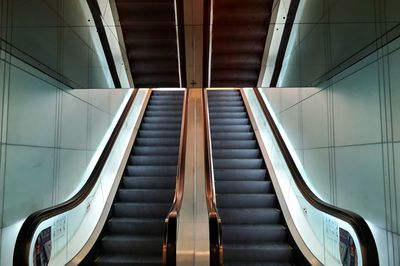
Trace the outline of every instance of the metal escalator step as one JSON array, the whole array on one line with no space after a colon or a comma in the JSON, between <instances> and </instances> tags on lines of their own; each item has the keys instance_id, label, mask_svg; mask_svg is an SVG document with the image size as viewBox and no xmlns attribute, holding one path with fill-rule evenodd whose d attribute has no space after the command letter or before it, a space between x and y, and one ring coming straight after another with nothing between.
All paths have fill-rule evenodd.
<instances>
[{"instance_id":1,"label":"metal escalator step","mask_svg":"<svg viewBox=\"0 0 400 266\"><path fill-rule=\"evenodd\" d=\"M164 219L154 219L132 218L116 218L114 217L107 221L107 229L110 234L119 235L153 235L158 236L163 235L164 231Z\"/></svg>"},{"instance_id":2,"label":"metal escalator step","mask_svg":"<svg viewBox=\"0 0 400 266\"><path fill-rule=\"evenodd\" d=\"M120 235L108 235L103 237L101 241L101 250L106 254L113 254L118 255L118 254L141 255L154 255L154 256L162 254L163 236L142 236Z\"/></svg>"},{"instance_id":3,"label":"metal escalator step","mask_svg":"<svg viewBox=\"0 0 400 266\"><path fill-rule=\"evenodd\" d=\"M102 255L96 259L95 264L95 265L100 266L161 266L162 264L162 257L158 256L144 256L124 255Z\"/></svg>"},{"instance_id":4,"label":"metal escalator step","mask_svg":"<svg viewBox=\"0 0 400 266\"><path fill-rule=\"evenodd\" d=\"M234 106L236 107L228 106L211 106L209 107L209 111L210 113L225 112L245 112L246 110L244 106Z\"/></svg>"},{"instance_id":5,"label":"metal escalator step","mask_svg":"<svg viewBox=\"0 0 400 266\"><path fill-rule=\"evenodd\" d=\"M152 96L157 95L163 96L174 95L182 95L182 96L184 95L184 91L182 90L171 91L159 90L153 90L152 92Z\"/></svg>"},{"instance_id":6,"label":"metal escalator step","mask_svg":"<svg viewBox=\"0 0 400 266\"><path fill-rule=\"evenodd\" d=\"M182 100L176 100L168 99L164 100L160 99L150 99L149 104L152 105L167 105L178 106L182 106L183 102Z\"/></svg>"},{"instance_id":7,"label":"metal escalator step","mask_svg":"<svg viewBox=\"0 0 400 266\"><path fill-rule=\"evenodd\" d=\"M210 120L210 124L211 126L230 125L249 125L249 119L247 118L211 118Z\"/></svg>"},{"instance_id":8,"label":"metal escalator step","mask_svg":"<svg viewBox=\"0 0 400 266\"><path fill-rule=\"evenodd\" d=\"M166 105L148 105L146 110L153 111L182 111L182 106Z\"/></svg>"},{"instance_id":9,"label":"metal escalator step","mask_svg":"<svg viewBox=\"0 0 400 266\"><path fill-rule=\"evenodd\" d=\"M239 261L240 262L228 261L224 261L224 266L244 266L242 265L251 266L293 266L295 265L290 262L270 262L258 261L260 262L254 261L246 261L245 264L243 262Z\"/></svg>"},{"instance_id":10,"label":"metal escalator step","mask_svg":"<svg viewBox=\"0 0 400 266\"><path fill-rule=\"evenodd\" d=\"M138 134L138 137L166 137L179 138L180 136L180 130L140 130Z\"/></svg>"},{"instance_id":11,"label":"metal escalator step","mask_svg":"<svg viewBox=\"0 0 400 266\"><path fill-rule=\"evenodd\" d=\"M160 177L167 176L172 176L176 175L177 171L177 167L175 166L166 166L162 165L158 166L144 165L140 165L130 166L128 165L125 170L127 175L132 176L144 176L142 177L149 176L162 176Z\"/></svg>"},{"instance_id":12,"label":"metal escalator step","mask_svg":"<svg viewBox=\"0 0 400 266\"><path fill-rule=\"evenodd\" d=\"M215 159L213 160L214 168L217 169L256 169L265 168L264 164L263 159Z\"/></svg>"},{"instance_id":13,"label":"metal escalator step","mask_svg":"<svg viewBox=\"0 0 400 266\"><path fill-rule=\"evenodd\" d=\"M219 208L219 212L222 220L223 225L230 224L276 224L281 222L281 210L274 208L254 208L250 209L242 208Z\"/></svg>"},{"instance_id":14,"label":"metal escalator step","mask_svg":"<svg viewBox=\"0 0 400 266\"><path fill-rule=\"evenodd\" d=\"M221 95L208 95L208 102L213 101L242 101L242 99L240 95L229 95L225 96Z\"/></svg>"},{"instance_id":15,"label":"metal escalator step","mask_svg":"<svg viewBox=\"0 0 400 266\"><path fill-rule=\"evenodd\" d=\"M171 207L172 203L167 204L161 203L124 203L118 202L113 204L113 216L116 217L123 218L121 217L128 218L154 218L165 219L166 216Z\"/></svg>"},{"instance_id":16,"label":"metal escalator step","mask_svg":"<svg viewBox=\"0 0 400 266\"><path fill-rule=\"evenodd\" d=\"M161 117L153 117L145 116L143 119L144 123L173 123L180 124L182 119L181 116L177 116Z\"/></svg>"},{"instance_id":17,"label":"metal escalator step","mask_svg":"<svg viewBox=\"0 0 400 266\"><path fill-rule=\"evenodd\" d=\"M145 122L141 124L141 128L139 129L148 130L179 130L181 126L181 123L147 123Z\"/></svg>"},{"instance_id":18,"label":"metal escalator step","mask_svg":"<svg viewBox=\"0 0 400 266\"><path fill-rule=\"evenodd\" d=\"M255 244L251 245L235 244L224 244L224 259L228 261L243 262L251 261L278 262L290 262L292 258L293 254L293 249L290 245L282 243L271 243L267 244Z\"/></svg>"},{"instance_id":19,"label":"metal escalator step","mask_svg":"<svg viewBox=\"0 0 400 266\"><path fill-rule=\"evenodd\" d=\"M216 141L212 141L212 147L216 149L253 149L258 148L257 141L255 140L237 140L239 141L231 140L214 140Z\"/></svg>"},{"instance_id":20,"label":"metal escalator step","mask_svg":"<svg viewBox=\"0 0 400 266\"><path fill-rule=\"evenodd\" d=\"M212 134L212 141L219 140L253 140L255 137L254 133L250 132L230 132L224 133L218 132L220 133L216 133Z\"/></svg>"},{"instance_id":21,"label":"metal escalator step","mask_svg":"<svg viewBox=\"0 0 400 266\"><path fill-rule=\"evenodd\" d=\"M206 92L209 93L207 94L211 96L214 95L220 95L225 96L230 95L228 96L233 95L240 95L240 91L238 90L210 90Z\"/></svg>"},{"instance_id":22,"label":"metal escalator step","mask_svg":"<svg viewBox=\"0 0 400 266\"><path fill-rule=\"evenodd\" d=\"M146 117L177 117L181 118L182 114L182 111L146 111L145 114Z\"/></svg>"},{"instance_id":23,"label":"metal escalator step","mask_svg":"<svg viewBox=\"0 0 400 266\"><path fill-rule=\"evenodd\" d=\"M214 174L216 180L219 181L262 181L268 178L266 169L215 169Z\"/></svg>"},{"instance_id":24,"label":"metal escalator step","mask_svg":"<svg viewBox=\"0 0 400 266\"><path fill-rule=\"evenodd\" d=\"M122 184L124 188L143 189L175 189L176 183L176 178L175 176L165 177L138 177L124 176L122 181L123 183Z\"/></svg>"},{"instance_id":25,"label":"metal escalator step","mask_svg":"<svg viewBox=\"0 0 400 266\"><path fill-rule=\"evenodd\" d=\"M220 208L270 208L276 206L276 198L275 194L268 194L217 194L217 206Z\"/></svg>"},{"instance_id":26,"label":"metal escalator step","mask_svg":"<svg viewBox=\"0 0 400 266\"><path fill-rule=\"evenodd\" d=\"M246 112L216 112L214 113L210 113L210 119L221 118L246 118L248 117Z\"/></svg>"},{"instance_id":27,"label":"metal escalator step","mask_svg":"<svg viewBox=\"0 0 400 266\"><path fill-rule=\"evenodd\" d=\"M213 133L222 132L252 132L252 129L250 125L211 125L211 136Z\"/></svg>"},{"instance_id":28,"label":"metal escalator step","mask_svg":"<svg viewBox=\"0 0 400 266\"><path fill-rule=\"evenodd\" d=\"M268 193L271 189L271 182L269 181L216 181L215 184L216 193L221 194L228 193L226 194L237 193L246 193L248 194L253 193L257 194L258 193Z\"/></svg>"},{"instance_id":29,"label":"metal escalator step","mask_svg":"<svg viewBox=\"0 0 400 266\"><path fill-rule=\"evenodd\" d=\"M159 190L147 189L134 189L120 188L118 191L118 202L136 202L141 203L139 202L148 203L172 203L174 198L175 190L171 189L169 190L165 190L157 189Z\"/></svg>"},{"instance_id":30,"label":"metal escalator step","mask_svg":"<svg viewBox=\"0 0 400 266\"><path fill-rule=\"evenodd\" d=\"M179 147L154 147L144 146L138 147L138 146L133 148L133 155L148 155L152 156L157 155L173 155L177 156L179 151Z\"/></svg>"},{"instance_id":31,"label":"metal escalator step","mask_svg":"<svg viewBox=\"0 0 400 266\"><path fill-rule=\"evenodd\" d=\"M259 158L261 157L261 153L259 149L255 149L213 149L213 158L216 159L220 159L218 158L225 159L250 159Z\"/></svg>"},{"instance_id":32,"label":"metal escalator step","mask_svg":"<svg viewBox=\"0 0 400 266\"><path fill-rule=\"evenodd\" d=\"M241 107L243 106L243 102L241 101L217 101L209 100L208 105L209 103L209 107L215 107L213 106L222 107Z\"/></svg>"},{"instance_id":33,"label":"metal escalator step","mask_svg":"<svg viewBox=\"0 0 400 266\"><path fill-rule=\"evenodd\" d=\"M224 243L243 243L241 244L248 243L250 244L253 243L280 242L287 241L287 230L285 226L277 224L271 225L242 225L223 225L222 231Z\"/></svg>"},{"instance_id":34,"label":"metal escalator step","mask_svg":"<svg viewBox=\"0 0 400 266\"><path fill-rule=\"evenodd\" d=\"M134 156L130 156L128 163L128 164L133 165L177 165L178 157L176 156L169 156L171 155L163 156L140 156L136 155Z\"/></svg>"},{"instance_id":35,"label":"metal escalator step","mask_svg":"<svg viewBox=\"0 0 400 266\"><path fill-rule=\"evenodd\" d=\"M143 137L138 137L140 138L136 138L136 143L134 143L138 146L149 146L153 147L160 146L178 146L180 141L180 139L178 138L171 138L163 137L159 138Z\"/></svg>"}]
</instances>

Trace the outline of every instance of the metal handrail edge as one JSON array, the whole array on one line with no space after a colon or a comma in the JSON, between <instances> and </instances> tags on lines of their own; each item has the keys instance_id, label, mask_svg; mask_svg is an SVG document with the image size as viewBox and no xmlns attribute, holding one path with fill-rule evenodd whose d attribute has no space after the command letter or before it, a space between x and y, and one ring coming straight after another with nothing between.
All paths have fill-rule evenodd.
<instances>
[{"instance_id":1,"label":"metal handrail edge","mask_svg":"<svg viewBox=\"0 0 400 266\"><path fill-rule=\"evenodd\" d=\"M187 128L188 104L188 100L189 96L188 89L185 89L184 102L182 116L180 138L178 158L177 172L176 181L176 186L174 198L172 206L170 210L165 219L165 225L163 247L163 261L164 265L176 265L176 247L177 243L178 223L178 219L180 210L182 205L184 185L186 150Z\"/></svg>"},{"instance_id":2,"label":"metal handrail edge","mask_svg":"<svg viewBox=\"0 0 400 266\"><path fill-rule=\"evenodd\" d=\"M211 138L209 115L208 102L207 91L205 88L202 95L203 97L204 124L205 135L205 142L207 149L205 153L206 179L206 195L208 212L209 224L210 255L210 266L216 266L223 265L223 253L222 232L221 228L222 222L220 217L218 211L216 204L215 181L213 168Z\"/></svg>"}]
</instances>

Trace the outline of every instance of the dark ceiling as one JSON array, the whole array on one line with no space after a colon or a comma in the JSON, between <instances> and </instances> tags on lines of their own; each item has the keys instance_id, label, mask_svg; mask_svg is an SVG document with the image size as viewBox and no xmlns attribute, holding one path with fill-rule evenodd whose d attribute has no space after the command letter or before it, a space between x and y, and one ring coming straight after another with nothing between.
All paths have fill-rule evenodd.
<instances>
[{"instance_id":1,"label":"dark ceiling","mask_svg":"<svg viewBox=\"0 0 400 266\"><path fill-rule=\"evenodd\" d=\"M211 66L210 81L211 87L240 87L257 86L260 71L273 2L272 0L213 0L213 10L211 65L209 67L208 56L204 56L203 65L203 72L207 72ZM176 36L174 0L116 0L118 12L135 87L180 87L178 65L178 44ZM179 42L194 45L191 39L185 40L184 35L179 34ZM207 54L210 48L205 37L203 45L203 54ZM181 48L181 67L185 65L185 54ZM211 0L205 0L205 10L210 11ZM183 21L183 12L178 11L178 21ZM176 0L184 5L192 6L194 5L182 0ZM205 13L203 22L205 26L209 17ZM181 73L186 75L186 71L193 71L188 69L182 69ZM206 25L204 34L209 34L207 25ZM189 26L179 24L179 29ZM191 49L186 46L187 52ZM181 82L185 86L185 81Z\"/></svg>"},{"instance_id":2,"label":"dark ceiling","mask_svg":"<svg viewBox=\"0 0 400 266\"><path fill-rule=\"evenodd\" d=\"M178 64L177 41L176 34L174 0L116 0L117 9L121 25L130 66L135 87L180 87Z\"/></svg>"}]
</instances>

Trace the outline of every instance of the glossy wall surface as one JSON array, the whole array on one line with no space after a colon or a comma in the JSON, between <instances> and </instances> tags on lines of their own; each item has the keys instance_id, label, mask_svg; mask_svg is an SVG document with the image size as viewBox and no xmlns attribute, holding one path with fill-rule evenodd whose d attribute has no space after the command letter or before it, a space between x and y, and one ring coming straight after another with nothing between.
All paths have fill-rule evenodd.
<instances>
[{"instance_id":1,"label":"glossy wall surface","mask_svg":"<svg viewBox=\"0 0 400 266\"><path fill-rule=\"evenodd\" d=\"M0 0L0 47L7 52L73 88L110 88L115 87L109 70L104 52L99 38L94 20L86 0ZM128 88L129 84L121 55L123 48L119 46L117 34L109 1L98 1L110 46L113 50L116 67L122 86Z\"/></svg>"},{"instance_id":2,"label":"glossy wall surface","mask_svg":"<svg viewBox=\"0 0 400 266\"><path fill-rule=\"evenodd\" d=\"M79 190L87 177L87 170L97 150L104 142L103 138L108 130L129 90L108 90L114 86L96 29L86 1L40 0L0 0L0 152L0 265L7 265L4 260L10 258L12 253L10 239L14 238L23 219L33 212L59 203L66 200ZM103 11L108 10L106 2L100 0L99 5ZM118 73L122 75L125 68L118 68ZM110 13L106 22L111 23ZM123 84L128 84L128 80L122 81ZM111 32L111 27L106 30Z\"/></svg>"},{"instance_id":3,"label":"glossy wall surface","mask_svg":"<svg viewBox=\"0 0 400 266\"><path fill-rule=\"evenodd\" d=\"M35 211L64 201L75 193L84 184L85 172L95 152L106 134L115 115L129 90L92 89L88 90L70 89L60 84L39 71L12 57L7 57L2 51L0 62L1 134L0 175L0 206L1 226L3 232ZM7 234L2 234L2 243L7 242ZM7 252L2 250L1 257L10 256Z\"/></svg>"},{"instance_id":4,"label":"glossy wall surface","mask_svg":"<svg viewBox=\"0 0 400 266\"><path fill-rule=\"evenodd\" d=\"M400 101L400 39L395 37L395 29L400 23L398 12L400 1L353 1L305 1L297 19L303 22L295 25L285 64L280 77L279 88L262 89L266 95L286 133L307 175L309 183L324 200L335 205L354 211L367 220L374 234L378 247L381 265L400 265ZM358 58L359 53L364 53L363 58Z\"/></svg>"}]
</instances>

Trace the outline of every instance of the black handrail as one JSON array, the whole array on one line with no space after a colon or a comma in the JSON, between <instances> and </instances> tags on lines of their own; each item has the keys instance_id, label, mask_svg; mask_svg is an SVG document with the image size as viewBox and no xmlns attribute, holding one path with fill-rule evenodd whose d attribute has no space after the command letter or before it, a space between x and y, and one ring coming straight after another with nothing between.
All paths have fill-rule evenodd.
<instances>
[{"instance_id":1,"label":"black handrail","mask_svg":"<svg viewBox=\"0 0 400 266\"><path fill-rule=\"evenodd\" d=\"M206 195L208 212L209 224L210 255L210 266L216 266L223 265L223 255L222 230L222 223L218 211L216 204L216 198L214 177L212 157L211 135L210 130L210 126L208 104L207 90L205 88L202 97L203 95L204 126L205 133L204 131L205 142L207 149L204 154L205 154L206 180Z\"/></svg>"},{"instance_id":2,"label":"black handrail","mask_svg":"<svg viewBox=\"0 0 400 266\"><path fill-rule=\"evenodd\" d=\"M296 184L303 196L312 206L321 211L329 214L348 223L354 230L360 243L363 266L379 266L379 259L376 244L372 233L366 221L359 215L353 212L334 206L323 201L314 194L305 181L292 157L288 148L273 118L266 105L258 88L254 88L255 94L272 131L287 165Z\"/></svg>"},{"instance_id":3,"label":"black handrail","mask_svg":"<svg viewBox=\"0 0 400 266\"><path fill-rule=\"evenodd\" d=\"M136 88L132 93L117 123L98 160L88 179L82 188L70 199L57 205L32 213L24 222L18 234L13 255L13 265L24 266L29 266L29 254L33 236L39 224L48 219L70 210L81 204L87 197L90 194L98 180L104 166L106 162L123 125L128 115L138 91Z\"/></svg>"},{"instance_id":4,"label":"black handrail","mask_svg":"<svg viewBox=\"0 0 400 266\"><path fill-rule=\"evenodd\" d=\"M163 245L163 261L164 265L176 266L176 248L177 244L178 222L179 213L182 205L184 186L185 167L186 151L187 128L188 104L189 93L187 89L185 89L184 105L183 107L181 127L179 148L178 163L177 168L176 185L175 194L173 204L165 220L164 240Z\"/></svg>"}]
</instances>

